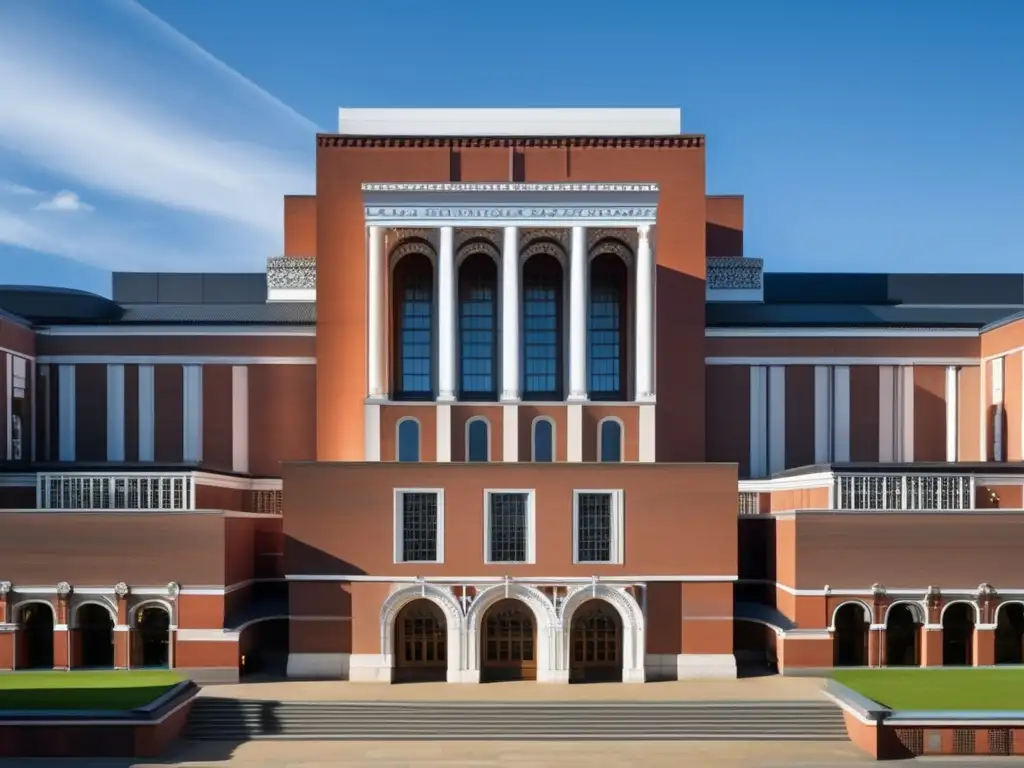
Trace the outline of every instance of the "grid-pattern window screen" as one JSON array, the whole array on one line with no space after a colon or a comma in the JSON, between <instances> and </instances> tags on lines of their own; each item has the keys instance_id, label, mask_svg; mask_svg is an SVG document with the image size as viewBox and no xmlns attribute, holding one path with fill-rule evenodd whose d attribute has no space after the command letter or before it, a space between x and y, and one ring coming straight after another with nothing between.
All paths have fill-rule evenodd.
<instances>
[{"instance_id":1,"label":"grid-pattern window screen","mask_svg":"<svg viewBox=\"0 0 1024 768\"><path fill-rule=\"evenodd\" d=\"M528 512L529 502L529 493L492 493L489 497L489 561L494 562L527 562L529 526Z\"/></svg>"},{"instance_id":2,"label":"grid-pattern window screen","mask_svg":"<svg viewBox=\"0 0 1024 768\"><path fill-rule=\"evenodd\" d=\"M577 561L582 562L612 562L613 506L614 502L613 495L609 493L580 493L577 498Z\"/></svg>"},{"instance_id":3,"label":"grid-pattern window screen","mask_svg":"<svg viewBox=\"0 0 1024 768\"><path fill-rule=\"evenodd\" d=\"M402 562L432 562L438 560L438 498L436 492L403 492L400 497L401 509L401 545Z\"/></svg>"},{"instance_id":4,"label":"grid-pattern window screen","mask_svg":"<svg viewBox=\"0 0 1024 768\"><path fill-rule=\"evenodd\" d=\"M24 399L26 395L27 381L27 363L25 359L17 356L11 356L12 372L12 397L16 399Z\"/></svg>"}]
</instances>

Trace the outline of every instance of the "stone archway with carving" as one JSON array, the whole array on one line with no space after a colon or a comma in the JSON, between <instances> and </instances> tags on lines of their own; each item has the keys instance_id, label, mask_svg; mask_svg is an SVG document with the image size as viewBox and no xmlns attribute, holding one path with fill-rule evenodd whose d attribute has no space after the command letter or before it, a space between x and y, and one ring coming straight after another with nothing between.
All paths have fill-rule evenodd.
<instances>
[{"instance_id":1,"label":"stone archway with carving","mask_svg":"<svg viewBox=\"0 0 1024 768\"><path fill-rule=\"evenodd\" d=\"M481 253L490 257L496 265L500 267L502 260L500 249L490 240L483 236L479 236L469 239L456 250L455 264L457 269L461 266L465 259L474 254Z\"/></svg>"},{"instance_id":2,"label":"stone archway with carving","mask_svg":"<svg viewBox=\"0 0 1024 768\"><path fill-rule=\"evenodd\" d=\"M557 242L549 239L533 239L520 250L520 267L524 266L529 258L535 255L544 254L552 256L558 261L562 268L564 274L568 273L568 259L564 247Z\"/></svg>"},{"instance_id":3,"label":"stone archway with carving","mask_svg":"<svg viewBox=\"0 0 1024 768\"><path fill-rule=\"evenodd\" d=\"M395 625L401 610L411 602L421 599L430 600L441 609L445 617L447 633L448 667L447 682L458 682L461 678L461 672L464 668L464 618L461 606L449 590L427 583L398 586L382 604L380 616L380 658L376 675L378 679L386 675L386 682L392 679L395 663L394 652Z\"/></svg>"},{"instance_id":4,"label":"stone archway with carving","mask_svg":"<svg viewBox=\"0 0 1024 768\"><path fill-rule=\"evenodd\" d=\"M623 682L645 682L645 622L642 610L637 602L624 588L598 583L578 587L569 592L561 606L559 628L559 669L568 680L570 662L571 622L576 611L585 603L595 599L604 601L614 607L622 621L622 636Z\"/></svg>"},{"instance_id":5,"label":"stone archway with carving","mask_svg":"<svg viewBox=\"0 0 1024 768\"><path fill-rule=\"evenodd\" d=\"M479 683L481 668L481 628L483 619L490 607L505 599L515 599L524 603L532 612L536 626L537 682L566 682L559 676L556 664L558 637L558 617L554 605L546 595L534 587L512 582L491 585L478 592L467 613L465 639L465 680Z\"/></svg>"},{"instance_id":6,"label":"stone archway with carving","mask_svg":"<svg viewBox=\"0 0 1024 768\"><path fill-rule=\"evenodd\" d=\"M436 253L434 248L428 241L417 238L404 238L390 251L388 261L389 269L389 273L393 272L400 260L407 255L416 254L421 254L427 257L433 268L436 264Z\"/></svg>"},{"instance_id":7,"label":"stone archway with carving","mask_svg":"<svg viewBox=\"0 0 1024 768\"><path fill-rule=\"evenodd\" d=\"M631 269L633 265L633 250L624 242L620 238L608 236L594 243L589 250L589 259L592 261L600 255L609 254L617 256L621 259L628 269Z\"/></svg>"}]
</instances>

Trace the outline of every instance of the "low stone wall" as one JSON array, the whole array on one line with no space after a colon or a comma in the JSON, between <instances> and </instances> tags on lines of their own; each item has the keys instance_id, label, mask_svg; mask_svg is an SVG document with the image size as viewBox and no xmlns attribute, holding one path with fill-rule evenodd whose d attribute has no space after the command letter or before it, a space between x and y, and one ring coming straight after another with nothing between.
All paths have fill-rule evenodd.
<instances>
[{"instance_id":1,"label":"low stone wall","mask_svg":"<svg viewBox=\"0 0 1024 768\"><path fill-rule=\"evenodd\" d=\"M842 708L850 741L878 760L908 759L919 756L1001 756L1024 755L1024 712L942 711L893 711L834 681L828 681L825 693Z\"/></svg>"},{"instance_id":2,"label":"low stone wall","mask_svg":"<svg viewBox=\"0 0 1024 768\"><path fill-rule=\"evenodd\" d=\"M0 757L46 757L51 758L74 757L120 757L139 758L159 756L177 739L186 724L192 703L199 689L193 681L186 681L176 686L151 704L127 712L93 711L11 711L0 714Z\"/></svg>"}]
</instances>

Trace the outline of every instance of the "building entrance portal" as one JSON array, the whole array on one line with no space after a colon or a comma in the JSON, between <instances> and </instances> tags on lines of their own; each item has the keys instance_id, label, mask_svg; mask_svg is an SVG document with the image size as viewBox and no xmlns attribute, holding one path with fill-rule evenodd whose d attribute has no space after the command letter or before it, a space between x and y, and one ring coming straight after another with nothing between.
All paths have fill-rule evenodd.
<instances>
[{"instance_id":1,"label":"building entrance portal","mask_svg":"<svg viewBox=\"0 0 1024 768\"><path fill-rule=\"evenodd\" d=\"M617 611L603 600L590 600L578 609L572 619L570 643L570 682L621 682L623 673L622 658L622 623Z\"/></svg>"},{"instance_id":2,"label":"building entrance portal","mask_svg":"<svg viewBox=\"0 0 1024 768\"><path fill-rule=\"evenodd\" d=\"M394 682L442 682L446 680L448 664L447 633L447 623L442 609L429 599L418 599L411 602L400 611L396 621L395 644L395 667Z\"/></svg>"},{"instance_id":3,"label":"building entrance portal","mask_svg":"<svg viewBox=\"0 0 1024 768\"><path fill-rule=\"evenodd\" d=\"M133 649L133 666L156 668L165 668L169 666L170 657L169 650L169 637L170 617L165 608L151 605L140 609L136 617L136 630L134 634L135 647Z\"/></svg>"},{"instance_id":4,"label":"building entrance portal","mask_svg":"<svg viewBox=\"0 0 1024 768\"><path fill-rule=\"evenodd\" d=\"M868 636L870 616L867 607L860 603L846 603L839 607L834 618L834 667L868 666Z\"/></svg>"},{"instance_id":5,"label":"building entrance portal","mask_svg":"<svg viewBox=\"0 0 1024 768\"><path fill-rule=\"evenodd\" d=\"M942 659L943 666L971 666L973 661L974 610L972 605L965 603L955 603L950 605L944 610L942 619L943 637L943 650Z\"/></svg>"},{"instance_id":6,"label":"building entrance portal","mask_svg":"<svg viewBox=\"0 0 1024 768\"><path fill-rule=\"evenodd\" d=\"M80 607L77 613L77 662L74 666L85 668L112 668L114 664L114 622L108 610L101 606L92 604L85 604Z\"/></svg>"},{"instance_id":7,"label":"building entrance portal","mask_svg":"<svg viewBox=\"0 0 1024 768\"><path fill-rule=\"evenodd\" d=\"M919 642L922 626L921 616L917 613L915 607L905 603L901 603L892 606L889 611L886 624L885 643L885 665L890 666L910 666L915 667L920 665L920 646Z\"/></svg>"},{"instance_id":8,"label":"building entrance portal","mask_svg":"<svg viewBox=\"0 0 1024 768\"><path fill-rule=\"evenodd\" d=\"M1024 665L1024 607L1019 603L1010 603L999 607L997 624L995 632L995 664Z\"/></svg>"},{"instance_id":9,"label":"building entrance portal","mask_svg":"<svg viewBox=\"0 0 1024 768\"><path fill-rule=\"evenodd\" d=\"M536 644L536 629L531 611L527 605L516 599L503 599L492 606L484 616L481 652L481 682L520 680L537 680Z\"/></svg>"},{"instance_id":10,"label":"building entrance portal","mask_svg":"<svg viewBox=\"0 0 1024 768\"><path fill-rule=\"evenodd\" d=\"M54 665L54 642L53 638L54 616L52 608L48 605L34 602L21 608L18 617L17 653L17 669L52 669Z\"/></svg>"}]
</instances>

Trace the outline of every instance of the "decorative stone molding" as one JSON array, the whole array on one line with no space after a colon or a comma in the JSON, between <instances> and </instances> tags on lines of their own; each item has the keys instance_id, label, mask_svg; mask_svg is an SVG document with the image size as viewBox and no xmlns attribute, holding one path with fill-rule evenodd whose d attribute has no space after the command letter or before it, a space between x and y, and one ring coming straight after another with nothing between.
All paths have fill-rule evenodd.
<instances>
[{"instance_id":1,"label":"decorative stone molding","mask_svg":"<svg viewBox=\"0 0 1024 768\"><path fill-rule=\"evenodd\" d=\"M172 600L176 599L180 595L181 588L179 584L175 582L169 582L166 588L168 597Z\"/></svg>"},{"instance_id":2,"label":"decorative stone molding","mask_svg":"<svg viewBox=\"0 0 1024 768\"><path fill-rule=\"evenodd\" d=\"M67 581L62 581L57 584L56 589L58 597L62 599L67 599L72 591L72 587Z\"/></svg>"},{"instance_id":3,"label":"decorative stone molding","mask_svg":"<svg viewBox=\"0 0 1024 768\"><path fill-rule=\"evenodd\" d=\"M119 599L124 599L128 595L130 590L128 586L125 582L118 582L113 589L115 596Z\"/></svg>"},{"instance_id":4,"label":"decorative stone molding","mask_svg":"<svg viewBox=\"0 0 1024 768\"><path fill-rule=\"evenodd\" d=\"M457 228L454 233L453 246L456 254L468 243L486 241L499 250L502 242L502 230L498 228Z\"/></svg>"},{"instance_id":5,"label":"decorative stone molding","mask_svg":"<svg viewBox=\"0 0 1024 768\"><path fill-rule=\"evenodd\" d=\"M872 595L877 601L885 597L887 593L886 589L883 584L878 583L874 583L871 588Z\"/></svg>"},{"instance_id":6,"label":"decorative stone molding","mask_svg":"<svg viewBox=\"0 0 1024 768\"><path fill-rule=\"evenodd\" d=\"M569 246L568 241L570 230L566 228L562 227L560 228L522 228L520 231L520 251L524 250L531 242L538 240L549 240L559 244L563 250L567 251Z\"/></svg>"},{"instance_id":7,"label":"decorative stone molding","mask_svg":"<svg viewBox=\"0 0 1024 768\"><path fill-rule=\"evenodd\" d=\"M736 257L713 257L707 259L707 285L709 290L763 290L763 259Z\"/></svg>"},{"instance_id":8,"label":"decorative stone molding","mask_svg":"<svg viewBox=\"0 0 1024 768\"><path fill-rule=\"evenodd\" d=\"M320 148L384 148L407 149L432 148L454 149L463 148L541 148L556 149L579 148L671 148L686 149L703 147L705 137L701 135L688 135L649 137L636 136L614 137L419 137L361 136L334 134L318 134L316 145Z\"/></svg>"},{"instance_id":9,"label":"decorative stone molding","mask_svg":"<svg viewBox=\"0 0 1024 768\"><path fill-rule=\"evenodd\" d=\"M608 237L599 241L592 246L589 253L589 258L592 260L598 256L606 254L611 254L617 256L629 267L633 265L633 250L617 237Z\"/></svg>"},{"instance_id":10,"label":"decorative stone molding","mask_svg":"<svg viewBox=\"0 0 1024 768\"><path fill-rule=\"evenodd\" d=\"M651 183L512 183L508 182L462 183L452 183L416 182L414 183L363 183L361 187L363 192L383 192L452 193L463 192L478 193L501 192L587 193L603 192L626 193L657 193L660 185Z\"/></svg>"},{"instance_id":11,"label":"decorative stone molding","mask_svg":"<svg viewBox=\"0 0 1024 768\"><path fill-rule=\"evenodd\" d=\"M391 252L389 258L389 270L394 269L400 259L407 255L414 254L421 254L425 256L430 260L432 264L436 262L436 252L432 245L418 239L413 240L405 240L395 247Z\"/></svg>"},{"instance_id":12,"label":"decorative stone molding","mask_svg":"<svg viewBox=\"0 0 1024 768\"><path fill-rule=\"evenodd\" d=\"M616 240L626 245L631 251L635 252L638 238L638 232L637 228L591 228L587 230L588 250L592 253L596 245L605 240Z\"/></svg>"},{"instance_id":13,"label":"decorative stone molding","mask_svg":"<svg viewBox=\"0 0 1024 768\"><path fill-rule=\"evenodd\" d=\"M267 284L268 290L316 290L316 259L309 257L272 257L267 260Z\"/></svg>"},{"instance_id":14,"label":"decorative stone molding","mask_svg":"<svg viewBox=\"0 0 1024 768\"><path fill-rule=\"evenodd\" d=\"M425 241L430 244L432 248L437 249L437 238L438 228L420 227L422 228L391 228L387 229L385 235L386 243L389 248L393 248L400 244L406 240L417 239Z\"/></svg>"},{"instance_id":15,"label":"decorative stone molding","mask_svg":"<svg viewBox=\"0 0 1024 768\"><path fill-rule=\"evenodd\" d=\"M532 256L540 254L546 254L552 256L558 260L564 271L568 271L568 258L566 252L562 246L548 240L540 240L532 242L520 251L520 263L523 264Z\"/></svg>"},{"instance_id":16,"label":"decorative stone molding","mask_svg":"<svg viewBox=\"0 0 1024 768\"><path fill-rule=\"evenodd\" d=\"M5 596L10 593L12 586L11 581L0 581L0 596Z\"/></svg>"}]
</instances>

